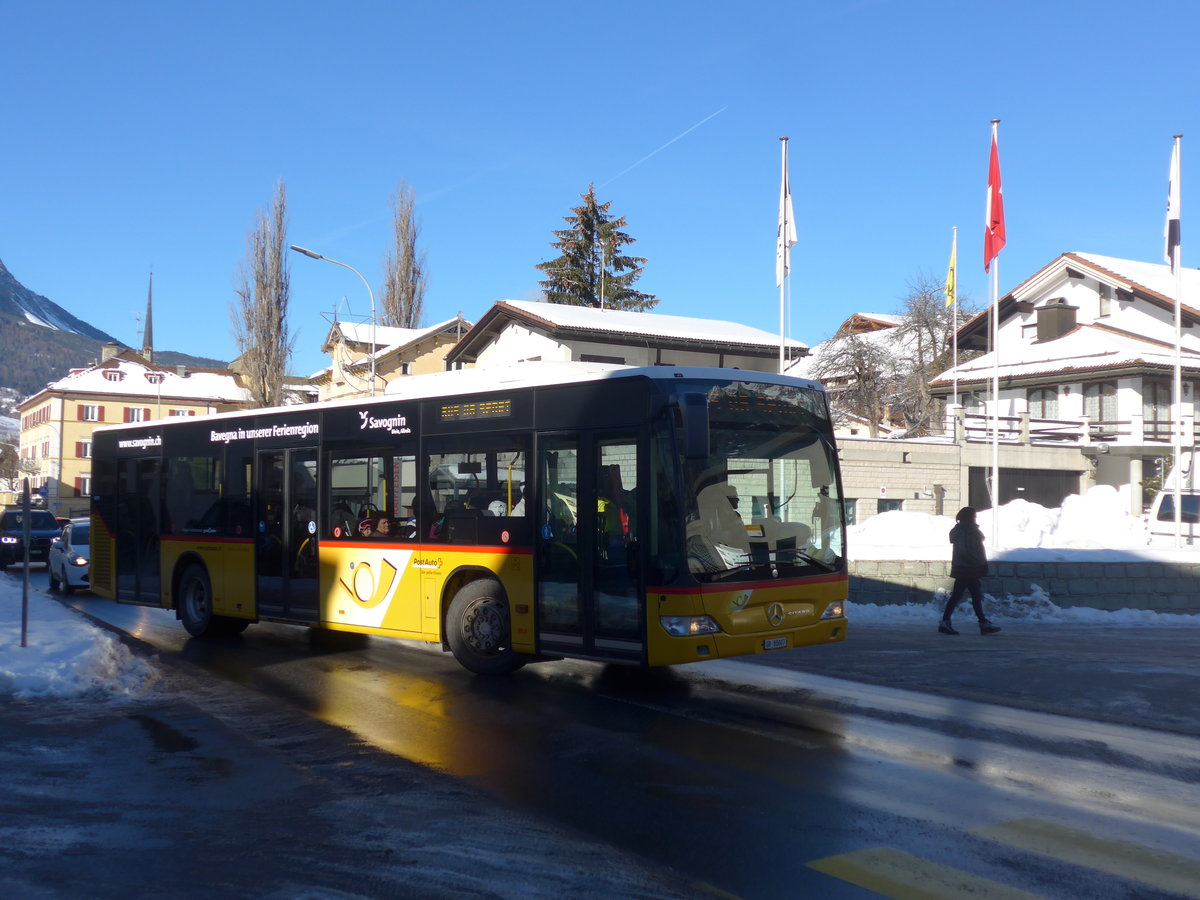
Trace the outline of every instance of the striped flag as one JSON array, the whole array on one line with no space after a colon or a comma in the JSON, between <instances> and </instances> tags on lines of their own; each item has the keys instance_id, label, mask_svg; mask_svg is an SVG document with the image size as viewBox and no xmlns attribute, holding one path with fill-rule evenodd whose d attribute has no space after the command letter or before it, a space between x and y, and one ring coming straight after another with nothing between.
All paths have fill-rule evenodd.
<instances>
[{"instance_id":1,"label":"striped flag","mask_svg":"<svg viewBox=\"0 0 1200 900\"><path fill-rule=\"evenodd\" d=\"M776 286L781 288L790 270L790 248L799 241L795 225L793 204L790 192L787 164L787 142L786 137L783 141L782 160L782 174L777 242L776 277Z\"/></svg>"},{"instance_id":2,"label":"striped flag","mask_svg":"<svg viewBox=\"0 0 1200 900\"><path fill-rule=\"evenodd\" d=\"M1180 136L1176 134L1170 165L1167 211L1164 230L1165 260L1174 267L1176 263L1176 252L1180 246L1181 236L1180 157Z\"/></svg>"},{"instance_id":3,"label":"striped flag","mask_svg":"<svg viewBox=\"0 0 1200 900\"><path fill-rule=\"evenodd\" d=\"M993 122L989 170L985 226L984 251L985 272L989 272L991 263L1006 244L1006 238L1002 188L997 145L997 125Z\"/></svg>"},{"instance_id":4,"label":"striped flag","mask_svg":"<svg viewBox=\"0 0 1200 900\"><path fill-rule=\"evenodd\" d=\"M952 249L947 273L944 285L945 303L946 308L953 306L956 302L956 256L957 230L955 229L952 244Z\"/></svg>"}]
</instances>

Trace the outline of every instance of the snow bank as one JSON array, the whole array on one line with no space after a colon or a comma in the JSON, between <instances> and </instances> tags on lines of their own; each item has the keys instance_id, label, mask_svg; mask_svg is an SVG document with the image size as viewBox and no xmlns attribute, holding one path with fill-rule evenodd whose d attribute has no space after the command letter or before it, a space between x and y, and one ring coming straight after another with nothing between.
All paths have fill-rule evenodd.
<instances>
[{"instance_id":1,"label":"snow bank","mask_svg":"<svg viewBox=\"0 0 1200 900\"><path fill-rule=\"evenodd\" d=\"M0 575L0 695L20 698L67 697L112 698L135 695L153 689L160 679L152 664L136 656L112 634L94 625L82 616L36 590L30 590L26 647L21 647L22 581L10 575Z\"/></svg>"},{"instance_id":2,"label":"snow bank","mask_svg":"<svg viewBox=\"0 0 1200 900\"><path fill-rule=\"evenodd\" d=\"M1026 620L1030 621L1117 626L1183 626L1200 627L1200 615L1171 614L1131 608L1109 611L1085 607L1060 607L1052 602L1048 593L1038 585L1031 585L1030 593L1025 595L993 595L985 592L984 610L989 619L1000 621ZM879 605L848 602L847 616L852 623L926 623L939 619L949 598L949 590L938 589L929 602L898 605ZM956 612L970 622L974 622L969 597L963 600Z\"/></svg>"}]
</instances>

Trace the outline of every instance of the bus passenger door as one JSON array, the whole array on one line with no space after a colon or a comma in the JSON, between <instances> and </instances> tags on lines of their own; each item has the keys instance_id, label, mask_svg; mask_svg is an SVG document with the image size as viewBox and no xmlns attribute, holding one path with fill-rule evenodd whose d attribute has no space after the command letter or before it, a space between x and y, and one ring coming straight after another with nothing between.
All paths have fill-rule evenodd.
<instances>
[{"instance_id":1,"label":"bus passenger door","mask_svg":"<svg viewBox=\"0 0 1200 900\"><path fill-rule=\"evenodd\" d=\"M636 493L639 470L638 443L631 437L589 433L581 435L547 435L539 441L538 517L536 523L538 642L542 652L637 662L644 656L644 593L641 583Z\"/></svg>"},{"instance_id":2,"label":"bus passenger door","mask_svg":"<svg viewBox=\"0 0 1200 900\"><path fill-rule=\"evenodd\" d=\"M317 451L307 449L259 452L257 462L258 519L256 529L256 594L259 614L303 621L316 621L319 609L318 561L316 516L317 502Z\"/></svg>"},{"instance_id":3,"label":"bus passenger door","mask_svg":"<svg viewBox=\"0 0 1200 900\"><path fill-rule=\"evenodd\" d=\"M117 596L121 601L155 605L161 605L160 584L159 460L154 458L120 460L117 464L118 476L115 519L117 556L116 563Z\"/></svg>"},{"instance_id":4,"label":"bus passenger door","mask_svg":"<svg viewBox=\"0 0 1200 900\"><path fill-rule=\"evenodd\" d=\"M642 560L638 508L639 480L642 476L636 437L616 435L596 435L592 449L591 475L594 479L596 503L596 520L593 558L593 641L595 654L608 659L641 661L644 653L645 594L642 584Z\"/></svg>"}]
</instances>

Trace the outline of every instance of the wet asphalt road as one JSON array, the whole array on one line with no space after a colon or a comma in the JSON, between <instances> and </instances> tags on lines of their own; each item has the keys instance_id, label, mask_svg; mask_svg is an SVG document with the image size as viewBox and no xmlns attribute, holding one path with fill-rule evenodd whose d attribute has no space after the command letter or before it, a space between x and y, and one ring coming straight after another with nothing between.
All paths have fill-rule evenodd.
<instances>
[{"instance_id":1,"label":"wet asphalt road","mask_svg":"<svg viewBox=\"0 0 1200 900\"><path fill-rule=\"evenodd\" d=\"M236 642L188 642L170 615L82 599L75 605L135 633L184 684L183 693L151 712L128 712L108 742L142 748L153 772L170 763L207 766L213 780L181 779L192 790L178 810L216 805L232 827L187 849L163 827L154 843L188 859L193 896L260 896L303 859L306 884L368 896L536 896L504 875L479 894L498 858L523 858L539 883L595 896L876 897L849 878L845 853L884 848L911 869L914 860L1047 897L1172 896L1129 877L1016 850L979 830L1039 821L1180 854L1200 824L1179 797L1195 796L1196 774L1185 761L1192 746L1165 735L1159 756L1138 750L1140 734L1077 721L1032 717L1015 707L1061 707L1114 722L1172 712L1173 731L1187 731L1189 717L1143 695L1193 690L1175 669L1175 653L1187 674L1188 654L1146 633L1137 639L1158 647L1153 662L1124 658L1126 694L1112 695L1117 675L1099 676L1118 648L1130 655L1135 641L1095 629L1054 645L1048 626L1010 627L998 638L942 638L919 627L862 628L845 644L739 662L645 675L578 662L529 667L510 679L475 679L443 655L386 640L319 637L284 626L254 627ZM400 817L408 845L459 848L461 873L406 882L394 858L368 878L362 854L405 845L394 822L380 820L376 809L393 806L400 786L429 805L425 816L408 807ZM564 859L587 861L597 846L619 847L624 883L599 881L585 866L562 882ZM550 829L531 843L511 821L499 846L488 821L514 812ZM925 700L843 679L940 690ZM227 877L220 890L199 894L205 870ZM955 697L1004 700L1012 712L955 701ZM316 813L307 796L318 782L327 796ZM1079 683L1069 701L1053 688ZM155 788L167 796L181 789L169 780ZM346 814L327 819L330 803Z\"/></svg>"}]
</instances>

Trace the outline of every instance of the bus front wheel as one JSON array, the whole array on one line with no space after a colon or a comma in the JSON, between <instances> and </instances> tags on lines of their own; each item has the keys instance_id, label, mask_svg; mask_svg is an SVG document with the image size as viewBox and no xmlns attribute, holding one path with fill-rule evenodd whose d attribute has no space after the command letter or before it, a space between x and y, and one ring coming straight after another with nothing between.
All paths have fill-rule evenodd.
<instances>
[{"instance_id":1,"label":"bus front wheel","mask_svg":"<svg viewBox=\"0 0 1200 900\"><path fill-rule=\"evenodd\" d=\"M489 579L481 579L465 586L456 594L449 607L446 618L446 637L450 648L457 661L468 670L480 674L507 674L520 668L524 663L523 656L512 649L509 611L500 583Z\"/></svg>"}]
</instances>

